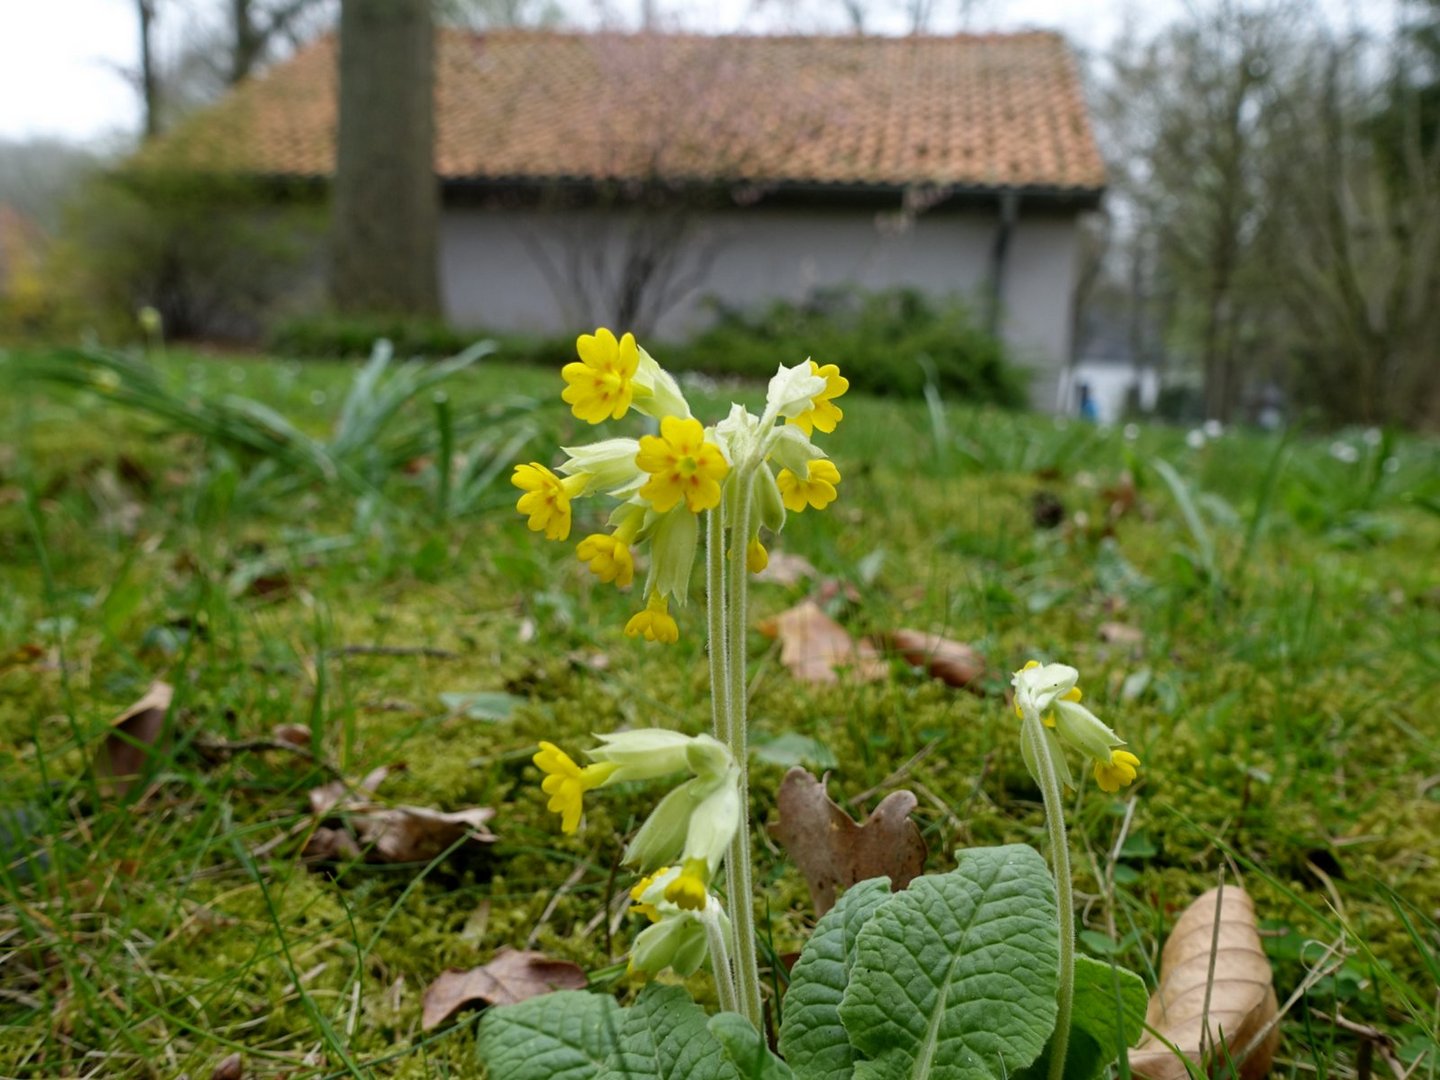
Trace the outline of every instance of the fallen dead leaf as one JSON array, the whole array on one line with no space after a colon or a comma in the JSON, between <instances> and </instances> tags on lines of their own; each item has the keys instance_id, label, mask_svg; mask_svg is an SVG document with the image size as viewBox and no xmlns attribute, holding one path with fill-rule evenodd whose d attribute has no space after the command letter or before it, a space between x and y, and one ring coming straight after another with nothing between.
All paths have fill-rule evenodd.
<instances>
[{"instance_id":1,"label":"fallen dead leaf","mask_svg":"<svg viewBox=\"0 0 1440 1080\"><path fill-rule=\"evenodd\" d=\"M425 862L435 858L465 837L486 844L496 840L486 825L497 813L491 808L478 806L448 813L420 806L383 807L368 801L393 768L385 765L373 770L354 786L336 780L309 791L310 811L318 818L343 818L343 824L316 827L302 852L304 858L323 861L363 857L374 863Z\"/></svg>"},{"instance_id":2,"label":"fallen dead leaf","mask_svg":"<svg viewBox=\"0 0 1440 1080\"><path fill-rule=\"evenodd\" d=\"M123 797L133 784L163 729L164 721L173 700L173 687L158 679L150 685L144 696L124 712L111 721L110 732L95 759L96 772L114 797Z\"/></svg>"},{"instance_id":3,"label":"fallen dead leaf","mask_svg":"<svg viewBox=\"0 0 1440 1080\"><path fill-rule=\"evenodd\" d=\"M447 1021L468 1006L513 1004L559 989L583 990L588 983L584 971L573 963L548 957L539 952L506 949L501 950L489 963L466 971L452 969L444 972L427 987L423 996L422 1029L428 1031Z\"/></svg>"},{"instance_id":4,"label":"fallen dead leaf","mask_svg":"<svg viewBox=\"0 0 1440 1080\"><path fill-rule=\"evenodd\" d=\"M311 744L311 730L307 726L293 723L277 724L272 730L272 740L302 749L309 751Z\"/></svg>"},{"instance_id":5,"label":"fallen dead leaf","mask_svg":"<svg viewBox=\"0 0 1440 1080\"><path fill-rule=\"evenodd\" d=\"M877 876L889 876L893 889L903 889L922 871L927 848L917 824L908 817L918 803L911 791L892 792L875 808L864 823L857 823L827 795L824 782L797 766L788 771L777 793L779 819L767 828L788 853L805 878L818 917L834 906L837 889Z\"/></svg>"},{"instance_id":6,"label":"fallen dead leaf","mask_svg":"<svg viewBox=\"0 0 1440 1080\"><path fill-rule=\"evenodd\" d=\"M373 794L388 776L392 766L380 766L370 771L353 789L342 780L335 780L315 788L309 792L309 801L311 812L316 815L324 815L342 803L347 801L365 805L367 801L351 798L356 793Z\"/></svg>"},{"instance_id":7,"label":"fallen dead leaf","mask_svg":"<svg viewBox=\"0 0 1440 1080\"><path fill-rule=\"evenodd\" d=\"M238 1051L224 1058L216 1067L211 1074L211 1080L242 1080L244 1073L244 1058Z\"/></svg>"},{"instance_id":8,"label":"fallen dead leaf","mask_svg":"<svg viewBox=\"0 0 1440 1080\"><path fill-rule=\"evenodd\" d=\"M1279 1027L1273 1021L1278 1011L1271 966L1262 949L1253 903L1242 888L1231 886L1203 893L1181 915L1163 948L1159 986L1149 1003L1145 1025L1153 1031L1129 1055L1131 1073L1147 1080L1186 1080L1188 1065L1165 1044L1170 1042L1202 1070L1208 1066L1212 1075L1234 1075L1237 1068L1239 1080L1259 1080L1270 1071L1279 1038ZM1213 944L1214 979L1210 983Z\"/></svg>"},{"instance_id":9,"label":"fallen dead leaf","mask_svg":"<svg viewBox=\"0 0 1440 1080\"><path fill-rule=\"evenodd\" d=\"M426 862L434 859L463 838L491 844L497 839L485 825L497 812L490 807L477 807L451 812L443 812L416 806L349 811L350 818L357 840L365 847L368 861L384 863Z\"/></svg>"},{"instance_id":10,"label":"fallen dead leaf","mask_svg":"<svg viewBox=\"0 0 1440 1080\"><path fill-rule=\"evenodd\" d=\"M868 641L856 642L842 626L823 612L813 600L807 600L759 624L760 632L779 641L781 646L781 661L794 676L804 682L827 684L838 682L842 674L849 679L866 682L884 679L888 674L888 666Z\"/></svg>"},{"instance_id":11,"label":"fallen dead leaf","mask_svg":"<svg viewBox=\"0 0 1440 1080\"><path fill-rule=\"evenodd\" d=\"M808 560L801 556L782 551L774 551L769 554L769 560L765 569L752 577L752 581L786 586L793 585L804 579L818 577L818 571Z\"/></svg>"},{"instance_id":12,"label":"fallen dead leaf","mask_svg":"<svg viewBox=\"0 0 1440 1080\"><path fill-rule=\"evenodd\" d=\"M889 645L912 665L925 668L930 675L943 681L951 686L979 690L979 681L985 670L984 660L978 651L969 645L936 635L908 629L899 629L888 635Z\"/></svg>"}]
</instances>

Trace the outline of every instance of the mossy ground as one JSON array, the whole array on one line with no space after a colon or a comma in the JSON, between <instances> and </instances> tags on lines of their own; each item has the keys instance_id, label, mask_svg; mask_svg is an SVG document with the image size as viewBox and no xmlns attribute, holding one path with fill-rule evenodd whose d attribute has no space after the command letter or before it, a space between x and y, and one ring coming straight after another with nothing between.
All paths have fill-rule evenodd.
<instances>
[{"instance_id":1,"label":"mossy ground","mask_svg":"<svg viewBox=\"0 0 1440 1080\"><path fill-rule=\"evenodd\" d=\"M244 1050L251 1075L473 1076L473 1016L428 1037L419 1031L421 990L442 968L480 963L502 945L532 945L578 962L623 994L634 987L618 968L634 926L598 914L625 881L618 853L656 793L640 788L593 801L583 835L563 839L544 809L529 756L539 737L580 748L590 731L650 723L701 731L709 722L698 589L675 648L644 647L619 632L635 600L588 580L570 548L528 534L502 481L458 518L433 514L434 468L398 471L380 499L358 500L327 484L274 492L217 467L215 450L96 395L15 384L0 411L0 839L0 1076L202 1076L231 1050ZM953 690L899 664L885 683L819 689L793 682L765 637L750 636L752 720L758 732L812 735L835 759L830 790L860 813L893 788L911 788L937 871L959 845L1041 841L1041 811L1001 695L1009 671L1036 655L1079 666L1090 704L1129 739L1144 763L1142 783L1114 799L1083 783L1071 814L1086 949L1113 953L1151 980L1173 916L1224 871L1250 889L1266 922L1282 1001L1334 942L1349 959L1290 1010L1279 1070L1354 1076L1358 1043L1332 1016L1378 1024L1434 1077L1440 864L1440 731L1433 688L1440 682L1440 456L1432 442L1347 435L1343 452L1323 441L1230 433L1194 450L1178 432L1144 428L1134 436L1039 418L851 397L831 448L845 478L832 511L794 516L779 546L852 586L836 613L855 634L912 626L975 644L990 662L986 697ZM425 866L342 865L320 873L299 864L306 792L329 775L299 755L257 750L214 761L201 742L264 737L280 722L307 725L327 764L349 776L403 761L378 792L385 802L496 807L498 843ZM347 366L177 356L161 365L194 395L251 394L323 437L355 370ZM136 792L117 802L85 778L108 721L160 677L176 685L176 731ZM456 412L521 392L541 398L525 461L591 435L561 410L555 374L483 364L446 387ZM803 883L760 831L761 924L772 956L798 949L811 918ZM519 700L508 720L456 716L441 693L503 691ZM770 817L781 767L757 762L751 778L756 821ZM798 601L804 586L753 588L756 620ZM1062 528L1036 527L1032 499L1047 491L1066 507ZM444 656L345 654L355 644L446 650ZM1107 529L1107 514L1127 473L1136 483L1135 503ZM1104 640L1110 621L1138 629L1138 643ZM712 416L733 390L695 389ZM1155 464L1177 469L1181 500Z\"/></svg>"}]
</instances>

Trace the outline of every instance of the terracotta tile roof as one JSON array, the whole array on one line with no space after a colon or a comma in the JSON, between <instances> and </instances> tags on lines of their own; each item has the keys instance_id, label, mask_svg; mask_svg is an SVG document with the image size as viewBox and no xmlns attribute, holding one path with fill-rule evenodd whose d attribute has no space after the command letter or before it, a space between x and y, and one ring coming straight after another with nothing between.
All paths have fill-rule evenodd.
<instances>
[{"instance_id":1,"label":"terracotta tile roof","mask_svg":"<svg viewBox=\"0 0 1440 1080\"><path fill-rule=\"evenodd\" d=\"M436 166L443 179L533 182L568 179L755 182L896 187L931 184L945 187L1095 192L1106 182L1072 58L1061 37L1050 33L897 38L578 34L532 31L473 33L446 30L438 37ZM336 44L324 40L240 89L162 142L157 150L171 164L280 176L323 177L333 169L336 122Z\"/></svg>"}]
</instances>

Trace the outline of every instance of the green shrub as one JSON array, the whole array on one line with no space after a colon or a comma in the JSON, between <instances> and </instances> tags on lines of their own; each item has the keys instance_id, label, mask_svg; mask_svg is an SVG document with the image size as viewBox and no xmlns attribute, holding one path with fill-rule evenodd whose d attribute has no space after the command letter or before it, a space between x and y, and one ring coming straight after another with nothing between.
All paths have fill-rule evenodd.
<instances>
[{"instance_id":1,"label":"green shrub","mask_svg":"<svg viewBox=\"0 0 1440 1080\"><path fill-rule=\"evenodd\" d=\"M143 306L159 311L167 337L254 340L275 309L295 301L315 278L313 262L325 228L324 208L316 200L241 178L132 170L101 174L79 190L69 204L56 250L46 266L61 308L74 313L73 320L95 327L106 337L136 336L135 313Z\"/></svg>"},{"instance_id":2,"label":"green shrub","mask_svg":"<svg viewBox=\"0 0 1440 1080\"><path fill-rule=\"evenodd\" d=\"M780 363L789 365L807 356L820 363L838 363L853 388L878 395L917 397L923 394L930 367L941 390L972 402L1018 407L1026 402L1024 374L1011 363L1003 343L977 326L967 309L956 301L939 304L910 289L868 293L847 289L820 292L804 303L776 302L756 314L719 309L717 323L684 346L664 350L667 367L767 379Z\"/></svg>"}]
</instances>

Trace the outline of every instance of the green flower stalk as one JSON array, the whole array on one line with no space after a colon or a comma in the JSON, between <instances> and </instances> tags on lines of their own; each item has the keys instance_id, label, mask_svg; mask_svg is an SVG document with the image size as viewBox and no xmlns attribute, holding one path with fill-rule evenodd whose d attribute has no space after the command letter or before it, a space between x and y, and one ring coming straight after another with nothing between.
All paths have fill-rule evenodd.
<instances>
[{"instance_id":1,"label":"green flower stalk","mask_svg":"<svg viewBox=\"0 0 1440 1080\"><path fill-rule=\"evenodd\" d=\"M636 911L652 919L633 944L631 967L649 973L666 968L690 975L709 958L722 1008L739 1012L761 1030L763 1007L754 919L749 813L746 654L748 579L769 561L760 533L781 531L788 513L824 508L836 498L841 472L810 439L815 432L831 433L843 415L835 402L849 387L835 366L805 362L779 370L769 383L765 410L759 418L737 404L723 421L706 428L694 417L677 384L630 335L601 329L577 339L578 361L564 367L565 399L577 418L592 424L621 419L633 408L659 421L659 433L565 448L566 460L554 471L540 462L517 465L512 481L523 493L516 505L533 530L559 541L569 540L573 501L598 494L618 501L606 533L592 533L577 544L577 555L600 580L626 589L635 579L635 551L648 551L649 570L642 588L644 607L629 618L624 633L660 644L677 642L682 629L670 606L685 607L704 513L707 622L713 736L691 736L655 729L598 736L602 745L585 753L592 763L582 767L552 743L543 742L533 760L545 775L541 785L567 834L580 829L585 792L617 783L685 774L660 801L625 850L625 862L646 875L632 890ZM723 864L729 915L709 887Z\"/></svg>"},{"instance_id":2,"label":"green flower stalk","mask_svg":"<svg viewBox=\"0 0 1440 1080\"><path fill-rule=\"evenodd\" d=\"M1055 881L1059 930L1059 980L1056 1023L1052 1041L1049 1080L1063 1080L1073 1012L1075 937L1072 873L1064 815L1062 785L1075 786L1064 753L1064 743L1077 748L1093 760L1096 779L1103 790L1112 793L1134 781L1139 758L1122 748L1126 743L1082 705L1077 670L1064 664L1043 665L1032 660L1012 676L1016 714L1021 720L1021 757L1042 791Z\"/></svg>"}]
</instances>

